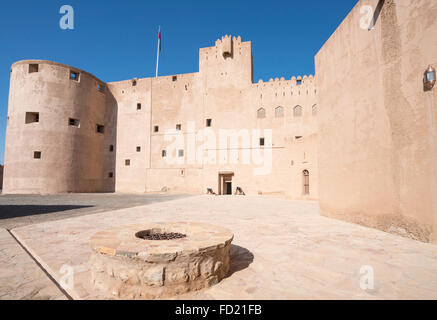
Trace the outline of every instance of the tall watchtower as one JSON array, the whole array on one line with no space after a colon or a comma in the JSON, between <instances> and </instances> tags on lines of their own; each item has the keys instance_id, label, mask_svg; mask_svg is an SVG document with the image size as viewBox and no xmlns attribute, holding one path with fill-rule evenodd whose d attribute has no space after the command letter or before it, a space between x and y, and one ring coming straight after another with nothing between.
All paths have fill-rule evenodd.
<instances>
[{"instance_id":1,"label":"tall watchtower","mask_svg":"<svg viewBox=\"0 0 437 320\"><path fill-rule=\"evenodd\" d=\"M216 41L215 46L206 48L201 48L199 54L199 70L200 74L207 82L209 88L228 86L236 86L242 88L246 87L252 84L253 80L253 66L251 45L251 41L242 42L240 36L236 37L226 35Z\"/></svg>"}]
</instances>

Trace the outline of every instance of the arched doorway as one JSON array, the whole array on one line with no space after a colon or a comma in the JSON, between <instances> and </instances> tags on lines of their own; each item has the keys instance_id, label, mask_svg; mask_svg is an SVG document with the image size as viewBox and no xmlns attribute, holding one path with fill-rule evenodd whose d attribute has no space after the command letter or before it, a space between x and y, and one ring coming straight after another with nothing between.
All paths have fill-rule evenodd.
<instances>
[{"instance_id":1,"label":"arched doorway","mask_svg":"<svg viewBox=\"0 0 437 320\"><path fill-rule=\"evenodd\" d=\"M303 173L303 195L309 195L310 193L309 173L309 171L308 170L304 170Z\"/></svg>"}]
</instances>

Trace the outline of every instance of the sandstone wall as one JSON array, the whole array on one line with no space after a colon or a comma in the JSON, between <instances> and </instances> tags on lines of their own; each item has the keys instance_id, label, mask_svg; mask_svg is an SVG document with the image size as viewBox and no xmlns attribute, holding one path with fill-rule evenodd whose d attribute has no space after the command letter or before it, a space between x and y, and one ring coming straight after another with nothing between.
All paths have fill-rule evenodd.
<instances>
[{"instance_id":1,"label":"sandstone wall","mask_svg":"<svg viewBox=\"0 0 437 320\"><path fill-rule=\"evenodd\" d=\"M435 37L437 33L437 2L432 0L411 1L407 0L361 0L318 53L315 59L316 66L319 113L319 194L321 209L323 214L393 232L408 233L411 237L427 241L436 239L437 160L436 147L437 106L436 89L425 93L423 85L423 73L429 64L437 65L437 49ZM373 29L361 29L360 22L365 14L359 10L365 5L382 8Z\"/></svg>"}]
</instances>

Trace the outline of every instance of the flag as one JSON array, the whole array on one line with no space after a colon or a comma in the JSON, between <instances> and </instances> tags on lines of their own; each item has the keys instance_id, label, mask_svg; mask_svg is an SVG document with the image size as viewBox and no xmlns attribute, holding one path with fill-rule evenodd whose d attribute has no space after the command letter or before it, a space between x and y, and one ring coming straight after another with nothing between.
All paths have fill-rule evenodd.
<instances>
[{"instance_id":1,"label":"flag","mask_svg":"<svg viewBox=\"0 0 437 320\"><path fill-rule=\"evenodd\" d=\"M161 52L161 30L159 26L158 40L159 52Z\"/></svg>"}]
</instances>

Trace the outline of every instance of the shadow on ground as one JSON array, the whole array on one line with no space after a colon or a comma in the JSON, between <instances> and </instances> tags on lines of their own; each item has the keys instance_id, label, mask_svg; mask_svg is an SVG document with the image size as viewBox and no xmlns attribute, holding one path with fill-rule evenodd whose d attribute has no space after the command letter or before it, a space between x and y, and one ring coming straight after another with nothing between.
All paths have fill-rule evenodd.
<instances>
[{"instance_id":1,"label":"shadow on ground","mask_svg":"<svg viewBox=\"0 0 437 320\"><path fill-rule=\"evenodd\" d=\"M227 278L231 277L234 273L238 272L245 269L249 267L249 266L254 260L254 256L248 249L235 245L231 245L230 250L230 269L226 277Z\"/></svg>"},{"instance_id":2,"label":"shadow on ground","mask_svg":"<svg viewBox=\"0 0 437 320\"><path fill-rule=\"evenodd\" d=\"M41 214L45 214L64 211L93 207L94 206L80 205L0 205L0 219L7 219Z\"/></svg>"}]
</instances>

